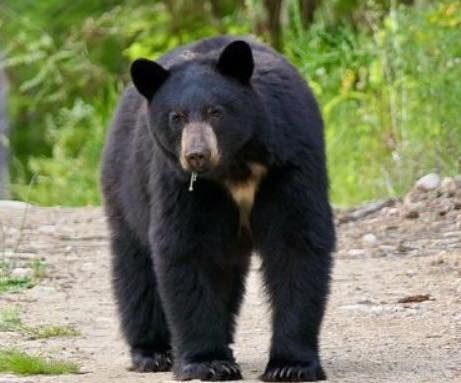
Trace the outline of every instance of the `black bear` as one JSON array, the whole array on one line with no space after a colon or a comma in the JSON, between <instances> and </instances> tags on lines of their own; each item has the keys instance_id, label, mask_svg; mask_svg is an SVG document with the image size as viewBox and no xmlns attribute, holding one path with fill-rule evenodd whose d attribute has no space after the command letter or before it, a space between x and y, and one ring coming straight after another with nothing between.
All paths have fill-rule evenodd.
<instances>
[{"instance_id":1,"label":"black bear","mask_svg":"<svg viewBox=\"0 0 461 383\"><path fill-rule=\"evenodd\" d=\"M102 186L111 236L113 284L124 335L130 347L133 369L137 371L166 371L172 369L177 380L241 380L241 373L230 346L233 341L235 322L243 296L251 253L254 249L262 259L262 271L272 310L273 331L269 360L261 379L265 381L312 381L325 379L319 356L318 335L327 299L335 238L332 214L328 199L328 186L322 120L314 97L302 78L286 60L269 48L248 40L224 36L203 40L170 52L155 62L139 58L131 66L132 87L127 88L120 101L106 145L103 159Z\"/></svg>"}]
</instances>

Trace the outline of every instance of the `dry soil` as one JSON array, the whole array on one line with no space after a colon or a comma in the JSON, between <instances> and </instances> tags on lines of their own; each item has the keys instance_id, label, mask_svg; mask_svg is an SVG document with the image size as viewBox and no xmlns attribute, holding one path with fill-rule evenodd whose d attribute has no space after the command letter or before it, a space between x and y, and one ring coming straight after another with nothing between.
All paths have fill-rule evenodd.
<instances>
[{"instance_id":1,"label":"dry soil","mask_svg":"<svg viewBox=\"0 0 461 383\"><path fill-rule=\"evenodd\" d=\"M414 190L402 200L391 200L346 211L338 211L336 215L339 240L332 282L332 291L321 337L321 353L324 366L331 382L461 382L461 187L447 192L438 189L427 192ZM129 363L127 348L120 334L110 286L110 258L105 220L101 208L41 208L3 201L0 208L0 255L16 267L27 266L31 260L43 260L47 263L46 276L35 287L16 293L0 294L0 308L16 307L21 311L24 322L29 325L50 324L75 326L82 334L76 337L34 340L15 332L0 332L0 347L14 346L30 352L75 361L81 366L82 375L20 377L0 374L0 383L25 382L113 382L115 383L172 381L171 373L141 374L128 371ZM255 380L264 368L270 334L270 316L258 274L258 259L256 255L247 285L247 292L234 349L246 380Z\"/></svg>"}]
</instances>

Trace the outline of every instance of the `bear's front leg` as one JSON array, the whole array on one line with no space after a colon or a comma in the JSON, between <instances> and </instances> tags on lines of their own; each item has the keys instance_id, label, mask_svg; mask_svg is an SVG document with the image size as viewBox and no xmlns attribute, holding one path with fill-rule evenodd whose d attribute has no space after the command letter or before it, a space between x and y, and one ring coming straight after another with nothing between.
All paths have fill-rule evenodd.
<instances>
[{"instance_id":1,"label":"bear's front leg","mask_svg":"<svg viewBox=\"0 0 461 383\"><path fill-rule=\"evenodd\" d=\"M326 379L319 357L318 336L327 298L331 264L331 253L334 247L335 238L331 211L328 203L326 185L320 182L323 178L304 175L301 170L283 170L268 177L261 186L253 211L252 226L257 247L263 257L262 270L272 306L272 315L273 333L269 361L261 379L265 381L313 381Z\"/></svg>"},{"instance_id":2,"label":"bear's front leg","mask_svg":"<svg viewBox=\"0 0 461 383\"><path fill-rule=\"evenodd\" d=\"M174 359L173 371L176 378L180 380L200 379L217 381L242 379L240 369L236 363L229 345L232 318L233 286L234 281L231 243L234 242L238 218L227 204L227 200L196 186L194 194L187 191L179 196L171 210L160 219L155 219L151 229L154 265L161 298L170 330Z\"/></svg>"},{"instance_id":3,"label":"bear's front leg","mask_svg":"<svg viewBox=\"0 0 461 383\"><path fill-rule=\"evenodd\" d=\"M226 269L212 264L212 259L202 259L198 245L197 251L185 257L176 257L171 254L162 254L156 261L156 272L159 280L162 299L171 331L174 356L174 365L173 370L177 379L182 380L198 379L205 380L230 380L241 379L240 369L234 360L232 352L227 343L229 338L228 329L229 317L227 296L229 283Z\"/></svg>"}]
</instances>

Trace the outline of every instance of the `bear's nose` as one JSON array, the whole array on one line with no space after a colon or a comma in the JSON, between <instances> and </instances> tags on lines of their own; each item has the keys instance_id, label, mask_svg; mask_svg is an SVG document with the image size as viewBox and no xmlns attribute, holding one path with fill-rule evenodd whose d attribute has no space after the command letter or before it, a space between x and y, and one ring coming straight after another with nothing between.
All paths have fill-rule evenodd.
<instances>
[{"instance_id":1,"label":"bear's nose","mask_svg":"<svg viewBox=\"0 0 461 383\"><path fill-rule=\"evenodd\" d=\"M192 171L201 171L205 169L208 165L210 161L211 154L210 150L203 148L204 149L199 149L193 150L186 154L186 159L189 166Z\"/></svg>"}]
</instances>

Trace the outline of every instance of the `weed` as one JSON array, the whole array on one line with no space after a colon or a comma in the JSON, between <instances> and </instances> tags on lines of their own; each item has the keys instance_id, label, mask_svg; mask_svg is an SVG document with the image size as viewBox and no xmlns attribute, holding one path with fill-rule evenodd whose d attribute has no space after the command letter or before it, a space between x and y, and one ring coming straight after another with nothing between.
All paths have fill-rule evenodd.
<instances>
[{"instance_id":1,"label":"weed","mask_svg":"<svg viewBox=\"0 0 461 383\"><path fill-rule=\"evenodd\" d=\"M33 287L34 285L30 277L13 277L9 275L0 275L0 294L6 292L17 292L21 290Z\"/></svg>"},{"instance_id":2,"label":"weed","mask_svg":"<svg viewBox=\"0 0 461 383\"><path fill-rule=\"evenodd\" d=\"M20 375L50 375L73 374L78 373L79 369L78 365L72 362L51 359L40 356L33 356L16 349L0 349L0 372L12 373Z\"/></svg>"},{"instance_id":3,"label":"weed","mask_svg":"<svg viewBox=\"0 0 461 383\"><path fill-rule=\"evenodd\" d=\"M28 334L31 338L38 339L46 339L56 337L71 337L80 335L79 331L74 328L73 326L69 325L57 326L59 325L42 325L44 326L30 327L26 328Z\"/></svg>"},{"instance_id":4,"label":"weed","mask_svg":"<svg viewBox=\"0 0 461 383\"><path fill-rule=\"evenodd\" d=\"M23 328L22 320L21 320L19 312L16 308L9 308L0 310L0 331L17 331Z\"/></svg>"},{"instance_id":5,"label":"weed","mask_svg":"<svg viewBox=\"0 0 461 383\"><path fill-rule=\"evenodd\" d=\"M41 280L45 278L46 276L46 271L47 265L44 261L38 260L33 260L29 265L29 266L32 270L32 275L34 280Z\"/></svg>"},{"instance_id":6,"label":"weed","mask_svg":"<svg viewBox=\"0 0 461 383\"><path fill-rule=\"evenodd\" d=\"M8 308L0 310L0 331L13 331L21 333L33 339L46 339L56 337L71 337L80 335L79 331L70 325L51 325L29 326L23 324L19 311L14 308Z\"/></svg>"}]
</instances>

